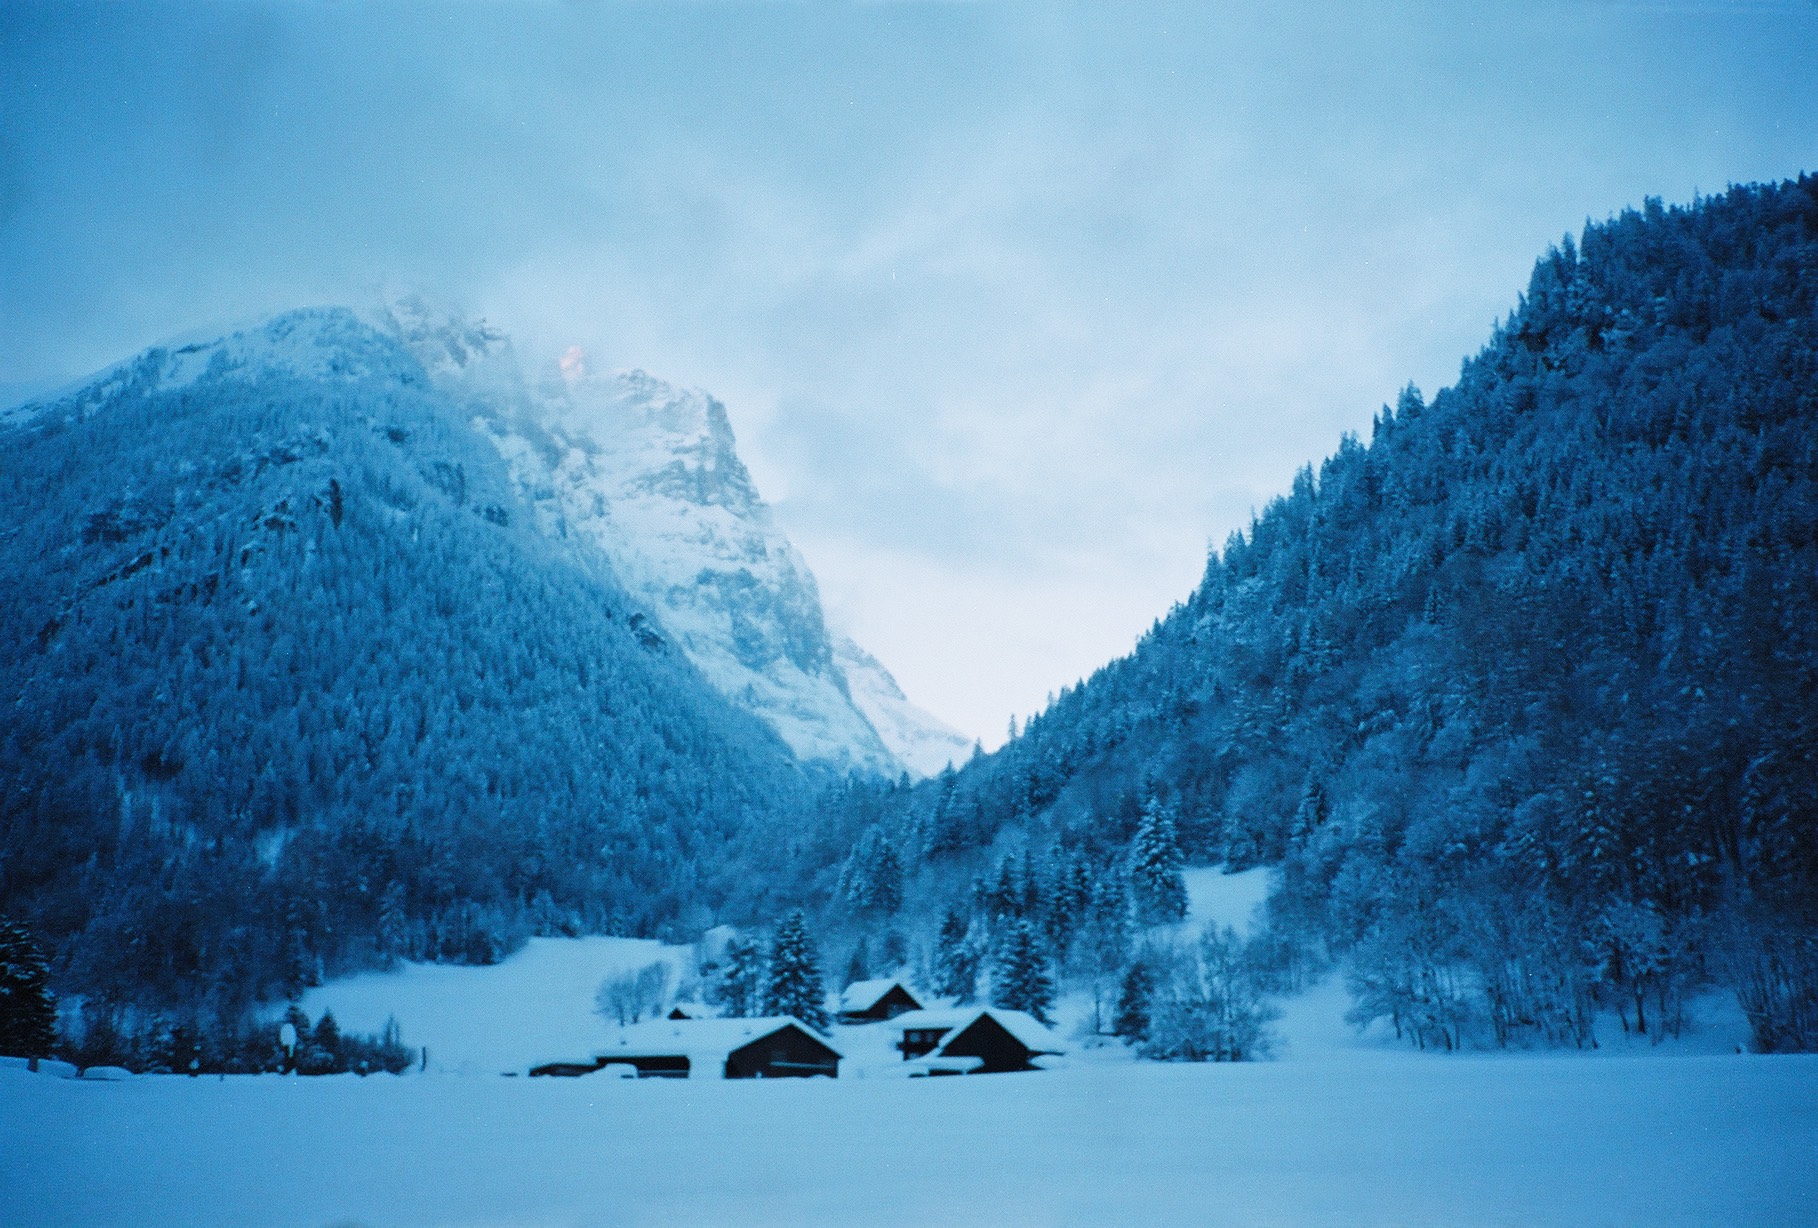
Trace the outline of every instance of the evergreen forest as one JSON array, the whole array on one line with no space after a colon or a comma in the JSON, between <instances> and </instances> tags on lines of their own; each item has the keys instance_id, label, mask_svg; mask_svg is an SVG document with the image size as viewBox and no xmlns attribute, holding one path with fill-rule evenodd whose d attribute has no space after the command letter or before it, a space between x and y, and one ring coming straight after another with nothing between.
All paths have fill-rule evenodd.
<instances>
[{"instance_id":1,"label":"evergreen forest","mask_svg":"<svg viewBox=\"0 0 1818 1228\"><path fill-rule=\"evenodd\" d=\"M272 320L251 357L218 356L193 380L169 378L185 355L156 351L0 433L0 496L13 511L0 542L0 814L0 913L27 923L46 943L62 991L150 1007L236 1011L336 975L402 958L489 963L533 933L654 933L765 890L735 871L743 841L799 812L809 782L768 727L719 698L621 590L602 556L535 532L492 449L398 344L341 311L308 311Z\"/></svg>"},{"instance_id":2,"label":"evergreen forest","mask_svg":"<svg viewBox=\"0 0 1818 1228\"><path fill-rule=\"evenodd\" d=\"M920 872L882 895L904 895L925 930L954 908L995 943L1022 916L1040 917L1055 960L1106 976L1128 963L1127 900L1104 898L1111 883L1155 894L1155 814L1166 815L1189 862L1280 867L1265 961L1291 977L1337 960L1358 1002L1357 1022L1384 1019L1418 1045L1592 1045L1598 1009L1654 1036L1683 1026L1687 995L1714 985L1737 990L1762 1051L1818 1045L1818 176L1666 208L1655 200L1568 238L1538 262L1519 304L1451 386L1428 401L1411 386L1377 416L1369 441L1349 437L1210 558L1202 582L1125 656L1060 695L1002 750L912 789L856 784L822 803L820 857L851 849L839 878L821 882L859 917L874 908L879 849Z\"/></svg>"}]
</instances>

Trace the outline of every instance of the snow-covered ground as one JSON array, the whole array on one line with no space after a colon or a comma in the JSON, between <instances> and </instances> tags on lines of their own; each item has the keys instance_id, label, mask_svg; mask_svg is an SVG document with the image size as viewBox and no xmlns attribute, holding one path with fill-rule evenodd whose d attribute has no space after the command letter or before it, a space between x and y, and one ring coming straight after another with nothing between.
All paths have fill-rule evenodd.
<instances>
[{"instance_id":1,"label":"snow-covered ground","mask_svg":"<svg viewBox=\"0 0 1818 1228\"><path fill-rule=\"evenodd\" d=\"M1219 867L1195 867L1182 872L1189 903L1189 924L1202 925L1209 923L1234 929L1243 937L1260 927L1262 907L1273 884L1273 871L1267 868L1259 868L1228 874Z\"/></svg>"},{"instance_id":2,"label":"snow-covered ground","mask_svg":"<svg viewBox=\"0 0 1818 1228\"><path fill-rule=\"evenodd\" d=\"M853 1078L754 1082L499 1078L541 1059L588 1056L608 1033L590 1008L600 980L661 958L684 967L690 949L624 939L540 940L494 969L411 966L327 985L306 1001L312 1015L331 1005L345 1027L374 1031L395 1014L410 1044L430 1047L429 1074L326 1078L149 1076L85 1083L0 1065L0 1225L117 1225L1160 1224L1804 1224L1818 1205L1818 1057L1740 1056L1733 1008L1707 1002L1703 1027L1685 1042L1627 1047L1610 1027L1598 1053L1419 1055L1378 1032L1360 1036L1344 1024L1344 987L1331 980L1285 1005L1276 1061L1209 1067L1132 1062L1119 1049L1079 1052L1070 1068L1029 1074L913 1081L872 1077L893 1059L882 1029L842 1029ZM1266 872L1189 871L1190 927L1213 921L1243 928L1268 888Z\"/></svg>"},{"instance_id":3,"label":"snow-covered ground","mask_svg":"<svg viewBox=\"0 0 1818 1228\"><path fill-rule=\"evenodd\" d=\"M394 1016L409 1047L427 1048L430 1073L480 1074L521 1073L544 1061L585 1059L604 1045L611 1028L593 1010L594 993L605 978L660 960L670 963L677 986L693 963L693 949L645 940L594 937L578 939L536 939L501 964L489 968L407 964L396 971L347 978L309 992L302 1004L313 1020L330 1007L344 1030L377 1033ZM1340 1061L1379 1055L1419 1060L1382 1025L1362 1034L1344 1021L1351 1000L1335 977L1284 1003L1274 1029L1274 1057L1281 1061ZM1714 995L1693 1004L1694 1030L1657 1048L1648 1038L1626 1039L1613 1015L1599 1024L1600 1056L1730 1054L1747 1044L1747 1023L1729 995ZM1188 934L1210 922L1252 932L1273 872L1263 868L1227 875L1212 867L1186 870L1191 913L1179 930ZM835 1042L848 1059L843 1072L856 1077L896 1057L882 1029L836 1029ZM1058 1005L1057 1031L1071 1037L1092 1014L1090 995L1075 993ZM1081 1061L1119 1060L1121 1049L1078 1056Z\"/></svg>"},{"instance_id":4,"label":"snow-covered ground","mask_svg":"<svg viewBox=\"0 0 1818 1228\"><path fill-rule=\"evenodd\" d=\"M342 1031L378 1033L389 1017L397 1018L404 1042L413 1049L428 1049L428 1068L432 1072L494 1075L554 1060L585 1058L603 1045L610 1028L594 1011L594 995L605 978L661 960L671 965L673 987L693 964L692 948L662 945L652 940L595 937L575 939L539 938L498 965L489 967L407 964L395 972L366 974L337 981L309 992L301 1002L312 1021L331 1008Z\"/></svg>"},{"instance_id":5,"label":"snow-covered ground","mask_svg":"<svg viewBox=\"0 0 1818 1228\"><path fill-rule=\"evenodd\" d=\"M1462 1058L1356 1063L1341 1074L1325 1064L1082 1067L1054 1072L936 1080L699 1082L434 1076L198 1079L166 1076L91 1084L0 1070L0 1221L10 1225L628 1225L651 1224L1517 1224L1752 1225L1809 1223L1818 1199L1818 1057Z\"/></svg>"}]
</instances>

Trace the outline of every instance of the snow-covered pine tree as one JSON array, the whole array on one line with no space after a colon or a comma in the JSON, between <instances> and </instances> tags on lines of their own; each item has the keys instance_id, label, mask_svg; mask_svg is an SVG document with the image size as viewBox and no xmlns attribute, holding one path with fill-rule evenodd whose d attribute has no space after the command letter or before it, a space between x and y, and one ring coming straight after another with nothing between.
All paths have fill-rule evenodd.
<instances>
[{"instance_id":1,"label":"snow-covered pine tree","mask_svg":"<svg viewBox=\"0 0 1818 1228\"><path fill-rule=\"evenodd\" d=\"M871 868L871 888L869 904L872 909L885 916L893 915L902 907L904 892L904 871L902 863L892 843L880 834Z\"/></svg>"},{"instance_id":2,"label":"snow-covered pine tree","mask_svg":"<svg viewBox=\"0 0 1818 1228\"><path fill-rule=\"evenodd\" d=\"M1128 956L1131 935L1129 894L1121 874L1108 873L1099 879L1093 896L1087 956L1092 967L1102 972L1112 971L1121 966Z\"/></svg>"},{"instance_id":3,"label":"snow-covered pine tree","mask_svg":"<svg viewBox=\"0 0 1818 1228\"><path fill-rule=\"evenodd\" d=\"M825 1030L829 1022L825 1001L825 990L816 952L807 930L805 915L798 909L789 914L778 927L771 949L765 1003L765 1014L792 1016L814 1029Z\"/></svg>"},{"instance_id":4,"label":"snow-covered pine tree","mask_svg":"<svg viewBox=\"0 0 1818 1228\"><path fill-rule=\"evenodd\" d=\"M761 950L755 941L735 935L728 943L724 962L710 992L710 1000L719 1006L727 1017L741 1018L756 1016L762 1008L763 962Z\"/></svg>"},{"instance_id":5,"label":"snow-covered pine tree","mask_svg":"<svg viewBox=\"0 0 1818 1228\"><path fill-rule=\"evenodd\" d=\"M338 1023L330 1010L326 1010L311 1030L307 1043L299 1043L295 1064L299 1073L305 1075L322 1075L341 1072L346 1069L341 1051L342 1041Z\"/></svg>"},{"instance_id":6,"label":"snow-covered pine tree","mask_svg":"<svg viewBox=\"0 0 1818 1228\"><path fill-rule=\"evenodd\" d=\"M48 987L48 970L42 952L25 925L0 919L0 1055L43 1057L51 1054L56 1038L56 1014L54 998Z\"/></svg>"},{"instance_id":7,"label":"snow-covered pine tree","mask_svg":"<svg viewBox=\"0 0 1818 1228\"><path fill-rule=\"evenodd\" d=\"M1129 1042L1136 1043L1146 1040L1149 1031L1151 1002L1155 989L1155 975L1145 960L1138 959L1131 964L1123 979L1112 1027L1113 1033Z\"/></svg>"},{"instance_id":8,"label":"snow-covered pine tree","mask_svg":"<svg viewBox=\"0 0 1818 1228\"><path fill-rule=\"evenodd\" d=\"M874 966L875 971L882 973L894 973L909 961L909 950L907 938L899 931L893 929L886 932L883 937L878 961Z\"/></svg>"},{"instance_id":9,"label":"snow-covered pine tree","mask_svg":"<svg viewBox=\"0 0 1818 1228\"><path fill-rule=\"evenodd\" d=\"M1151 794L1145 803L1130 855L1130 874L1133 900L1139 923L1147 925L1173 922L1183 919L1187 912L1187 896L1182 875L1183 858L1171 809Z\"/></svg>"},{"instance_id":10,"label":"snow-covered pine tree","mask_svg":"<svg viewBox=\"0 0 1818 1228\"><path fill-rule=\"evenodd\" d=\"M970 941L968 921L957 910L949 909L942 922L937 939L934 964L935 992L963 1004L971 1001L975 994L979 965L979 953Z\"/></svg>"},{"instance_id":11,"label":"snow-covered pine tree","mask_svg":"<svg viewBox=\"0 0 1818 1228\"><path fill-rule=\"evenodd\" d=\"M871 963L867 938L861 935L853 951L846 970L846 984L854 984L868 979L871 974Z\"/></svg>"},{"instance_id":12,"label":"snow-covered pine tree","mask_svg":"<svg viewBox=\"0 0 1818 1228\"><path fill-rule=\"evenodd\" d=\"M992 982L992 999L994 1004L1009 1009L1024 1011L1043 1022L1048 1022L1047 1012L1053 1005L1055 990L1039 940L1033 927L1025 920L1018 920L1010 927Z\"/></svg>"},{"instance_id":13,"label":"snow-covered pine tree","mask_svg":"<svg viewBox=\"0 0 1818 1228\"><path fill-rule=\"evenodd\" d=\"M1081 927L1090 907L1092 882L1089 870L1080 854L1067 855L1057 846L1051 862L1053 867L1052 886L1048 892L1045 913L1049 938L1055 951L1064 957Z\"/></svg>"}]
</instances>

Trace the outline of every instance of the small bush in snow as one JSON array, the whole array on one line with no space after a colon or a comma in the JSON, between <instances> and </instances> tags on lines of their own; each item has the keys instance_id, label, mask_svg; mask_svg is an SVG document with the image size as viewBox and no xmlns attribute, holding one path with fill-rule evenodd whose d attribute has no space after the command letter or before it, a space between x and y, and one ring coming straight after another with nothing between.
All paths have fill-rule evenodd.
<instances>
[{"instance_id":1,"label":"small bush in snow","mask_svg":"<svg viewBox=\"0 0 1818 1228\"><path fill-rule=\"evenodd\" d=\"M657 961L634 971L607 978L595 994L595 1010L601 1016L622 1026L657 1017L667 1003L671 973L668 963Z\"/></svg>"},{"instance_id":2,"label":"small bush in snow","mask_svg":"<svg viewBox=\"0 0 1818 1228\"><path fill-rule=\"evenodd\" d=\"M1156 964L1155 987L1150 998L1148 1030L1139 1048L1143 1055L1154 1059L1190 1061L1242 1061L1267 1056L1269 1048L1268 1025L1279 1013L1267 1003L1236 933L1228 928L1208 927L1197 941L1159 950L1150 957Z\"/></svg>"}]
</instances>

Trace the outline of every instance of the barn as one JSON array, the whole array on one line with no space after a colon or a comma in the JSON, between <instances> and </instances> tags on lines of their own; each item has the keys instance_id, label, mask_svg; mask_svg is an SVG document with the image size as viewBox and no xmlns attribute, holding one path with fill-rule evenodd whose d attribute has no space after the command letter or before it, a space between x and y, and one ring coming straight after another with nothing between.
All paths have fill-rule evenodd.
<instances>
[{"instance_id":1,"label":"barn","mask_svg":"<svg viewBox=\"0 0 1818 1228\"><path fill-rule=\"evenodd\" d=\"M860 981L848 986L841 996L838 1012L838 1023L856 1025L889 1020L903 1013L921 1009L921 1004L901 981L887 978Z\"/></svg>"},{"instance_id":2,"label":"barn","mask_svg":"<svg viewBox=\"0 0 1818 1228\"><path fill-rule=\"evenodd\" d=\"M993 1008L907 1011L893 1020L892 1027L903 1032L898 1046L905 1060L920 1067L911 1074L996 1073L1040 1069L1038 1059L1064 1053L1064 1047L1050 1029L1025 1012Z\"/></svg>"},{"instance_id":3,"label":"barn","mask_svg":"<svg viewBox=\"0 0 1818 1228\"><path fill-rule=\"evenodd\" d=\"M617 1064L636 1067L640 1077L721 1078L837 1077L841 1054L816 1033L792 1017L778 1016L764 1018L663 1020L621 1028L611 1044L595 1055L594 1068Z\"/></svg>"}]
</instances>

